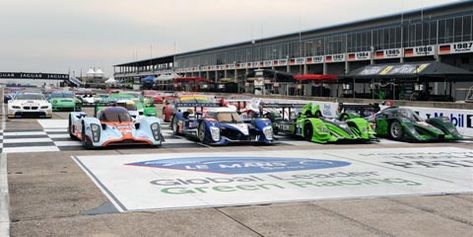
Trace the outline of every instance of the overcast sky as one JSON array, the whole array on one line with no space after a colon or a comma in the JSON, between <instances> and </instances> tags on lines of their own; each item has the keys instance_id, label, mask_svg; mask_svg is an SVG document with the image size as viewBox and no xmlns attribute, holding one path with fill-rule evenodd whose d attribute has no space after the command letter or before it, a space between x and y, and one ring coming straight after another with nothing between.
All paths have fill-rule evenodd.
<instances>
[{"instance_id":1,"label":"overcast sky","mask_svg":"<svg viewBox=\"0 0 473 237\"><path fill-rule=\"evenodd\" d=\"M265 37L289 33L358 20L414 9L452 2L455 0L0 0L0 71L52 72L67 73L69 68L78 74L81 69L85 72L90 66L101 67L110 75L114 64L140 59L199 49Z\"/></svg>"}]
</instances>

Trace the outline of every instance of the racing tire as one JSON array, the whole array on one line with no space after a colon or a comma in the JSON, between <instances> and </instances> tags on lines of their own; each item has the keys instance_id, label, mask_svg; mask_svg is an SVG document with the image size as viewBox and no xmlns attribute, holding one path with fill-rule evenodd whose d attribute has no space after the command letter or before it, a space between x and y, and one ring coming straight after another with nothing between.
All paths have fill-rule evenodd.
<instances>
[{"instance_id":1,"label":"racing tire","mask_svg":"<svg viewBox=\"0 0 473 237\"><path fill-rule=\"evenodd\" d=\"M312 141L313 131L313 127L311 123L309 122L305 122L304 127L304 139L307 141Z\"/></svg>"},{"instance_id":2,"label":"racing tire","mask_svg":"<svg viewBox=\"0 0 473 237\"><path fill-rule=\"evenodd\" d=\"M171 128L174 134L176 135L180 135L179 130L177 117L175 116L173 116L171 120Z\"/></svg>"},{"instance_id":3,"label":"racing tire","mask_svg":"<svg viewBox=\"0 0 473 237\"><path fill-rule=\"evenodd\" d=\"M165 113L165 109L163 107L162 114L164 123L165 122L169 122L169 118L168 120Z\"/></svg>"},{"instance_id":4,"label":"racing tire","mask_svg":"<svg viewBox=\"0 0 473 237\"><path fill-rule=\"evenodd\" d=\"M88 149L86 150L93 149L93 146L91 142L88 138L85 133L85 129L83 125L81 136L82 134L82 144L83 148Z\"/></svg>"},{"instance_id":5,"label":"racing tire","mask_svg":"<svg viewBox=\"0 0 473 237\"><path fill-rule=\"evenodd\" d=\"M202 122L199 124L198 131L198 138L201 143L206 144L208 139L207 140L206 130L206 126L204 122Z\"/></svg>"},{"instance_id":6,"label":"racing tire","mask_svg":"<svg viewBox=\"0 0 473 237\"><path fill-rule=\"evenodd\" d=\"M70 138L74 140L78 140L76 136L74 136L74 132L72 124L71 114L70 116L69 114L68 125L69 123L68 127L68 131Z\"/></svg>"},{"instance_id":7,"label":"racing tire","mask_svg":"<svg viewBox=\"0 0 473 237\"><path fill-rule=\"evenodd\" d=\"M401 140L403 136L403 129L401 124L397 121L392 121L389 127L389 137L395 140Z\"/></svg>"},{"instance_id":8,"label":"racing tire","mask_svg":"<svg viewBox=\"0 0 473 237\"><path fill-rule=\"evenodd\" d=\"M153 145L154 148L160 148L162 145L162 140L160 140L159 144Z\"/></svg>"}]
</instances>

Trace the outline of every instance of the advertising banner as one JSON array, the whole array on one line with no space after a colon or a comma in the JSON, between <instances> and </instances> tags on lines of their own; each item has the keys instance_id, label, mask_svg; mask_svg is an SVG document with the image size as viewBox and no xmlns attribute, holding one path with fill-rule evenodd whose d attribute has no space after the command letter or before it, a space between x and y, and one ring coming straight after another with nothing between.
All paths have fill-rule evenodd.
<instances>
[{"instance_id":1,"label":"advertising banner","mask_svg":"<svg viewBox=\"0 0 473 237\"><path fill-rule=\"evenodd\" d=\"M473 137L473 110L446 109L440 108L436 108L414 107L405 107L411 109L417 113L423 118L426 119L436 117L445 117L449 118L451 122L455 125L460 134L466 136Z\"/></svg>"},{"instance_id":2,"label":"advertising banner","mask_svg":"<svg viewBox=\"0 0 473 237\"><path fill-rule=\"evenodd\" d=\"M334 62L341 62L345 61L345 54L335 54L333 55L329 55L325 56L325 62L329 63Z\"/></svg>"},{"instance_id":3,"label":"advertising banner","mask_svg":"<svg viewBox=\"0 0 473 237\"><path fill-rule=\"evenodd\" d=\"M428 45L426 46L422 46L410 48L406 48L404 51L405 58L406 57L410 57L427 56L434 55L434 46L432 45Z\"/></svg>"},{"instance_id":4,"label":"advertising banner","mask_svg":"<svg viewBox=\"0 0 473 237\"><path fill-rule=\"evenodd\" d=\"M466 41L468 42L463 42L448 44L439 45L439 54L449 54L468 53L473 52L473 41Z\"/></svg>"},{"instance_id":5,"label":"advertising banner","mask_svg":"<svg viewBox=\"0 0 473 237\"><path fill-rule=\"evenodd\" d=\"M396 58L400 58L402 55L402 50L398 48L394 48L396 49L388 49L384 50L376 51L375 55L375 59L383 59Z\"/></svg>"},{"instance_id":6,"label":"advertising banner","mask_svg":"<svg viewBox=\"0 0 473 237\"><path fill-rule=\"evenodd\" d=\"M367 51L363 51L365 52L348 53L348 61L353 61L370 60L371 58L371 52Z\"/></svg>"},{"instance_id":7,"label":"advertising banner","mask_svg":"<svg viewBox=\"0 0 473 237\"><path fill-rule=\"evenodd\" d=\"M347 149L327 150L291 150L256 152L227 152L165 153L146 154L81 156L72 158L89 176L120 212L175 208L208 207L301 201L324 199L412 195L432 195L446 193L473 192L473 151L468 149L445 147L426 147L422 148Z\"/></svg>"}]
</instances>

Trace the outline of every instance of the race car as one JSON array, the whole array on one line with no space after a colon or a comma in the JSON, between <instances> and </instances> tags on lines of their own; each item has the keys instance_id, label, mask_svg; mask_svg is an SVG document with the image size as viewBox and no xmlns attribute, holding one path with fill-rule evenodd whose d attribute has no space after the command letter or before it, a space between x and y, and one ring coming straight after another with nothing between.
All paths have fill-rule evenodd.
<instances>
[{"instance_id":1,"label":"race car","mask_svg":"<svg viewBox=\"0 0 473 237\"><path fill-rule=\"evenodd\" d=\"M48 100L52 105L53 112L54 111L61 111L65 110L74 111L80 111L82 107L82 101L77 98L76 97L74 93L66 91L54 91L48 96Z\"/></svg>"},{"instance_id":2,"label":"race car","mask_svg":"<svg viewBox=\"0 0 473 237\"><path fill-rule=\"evenodd\" d=\"M161 146L164 139L161 133L161 127L160 120L155 117L141 117L135 120L131 116L125 108L116 106L118 107L105 107L96 112L96 117L89 117L83 112L72 112L69 116L69 124L68 129L70 137L81 141L84 148L88 149L118 145L125 145L136 144L156 146Z\"/></svg>"},{"instance_id":3,"label":"race car","mask_svg":"<svg viewBox=\"0 0 473 237\"><path fill-rule=\"evenodd\" d=\"M12 99L8 101L7 110L8 114L8 118L23 117L39 117L52 118L52 108L51 104L47 101L43 95L39 93L17 93Z\"/></svg>"},{"instance_id":4,"label":"race car","mask_svg":"<svg viewBox=\"0 0 473 237\"><path fill-rule=\"evenodd\" d=\"M163 94L158 92L159 91L149 90L143 90L143 96L144 98L148 98L152 99L155 104L159 104L163 103L164 99L163 98Z\"/></svg>"},{"instance_id":5,"label":"race car","mask_svg":"<svg viewBox=\"0 0 473 237\"><path fill-rule=\"evenodd\" d=\"M369 121L374 121L375 114L379 112L381 109L380 105L376 103L372 104L354 104L340 103L338 107L338 116L339 120L344 120L352 118L364 118L368 120Z\"/></svg>"},{"instance_id":6,"label":"race car","mask_svg":"<svg viewBox=\"0 0 473 237\"><path fill-rule=\"evenodd\" d=\"M137 119L139 117L144 115L141 114L140 116L140 112L139 112L135 102L132 100L119 100L111 99L113 100L104 99L106 100L102 100L98 103L97 104L96 102L94 116L97 112L106 107L113 106L119 106L124 108L127 109L130 115L133 119Z\"/></svg>"},{"instance_id":7,"label":"race car","mask_svg":"<svg viewBox=\"0 0 473 237\"><path fill-rule=\"evenodd\" d=\"M212 105L206 104L206 109L202 108L199 110L205 113L197 112L197 107L203 107L203 104L187 104L186 107L194 106L195 108L184 111L180 111L174 114L171 124L171 128L176 135L183 135L197 139L204 144L217 145L225 145L231 143L249 143L272 144L274 140L273 139L272 125L270 119L261 118L252 120L250 123L246 123L241 120L239 115L234 108L225 107L221 107L217 104Z\"/></svg>"},{"instance_id":8,"label":"race car","mask_svg":"<svg viewBox=\"0 0 473 237\"><path fill-rule=\"evenodd\" d=\"M390 107L383 110L375 115L375 130L378 136L389 138L395 140L411 142L424 142L447 141L461 140L463 138L447 117L439 117L423 120L420 116L410 109L406 108Z\"/></svg>"},{"instance_id":9,"label":"race car","mask_svg":"<svg viewBox=\"0 0 473 237\"><path fill-rule=\"evenodd\" d=\"M376 141L375 133L371 127L368 121L363 118L355 118L347 119L344 121L333 119L323 117L320 107L321 106L310 103L304 106L298 116L293 120L281 120L275 122L279 133L301 137L308 141L319 143L350 142L363 142Z\"/></svg>"},{"instance_id":10,"label":"race car","mask_svg":"<svg viewBox=\"0 0 473 237\"><path fill-rule=\"evenodd\" d=\"M112 93L114 94L110 94L109 98L105 100L111 101L115 100L116 101L124 101L131 100L136 104L136 108L138 112L139 115L148 116L157 116L156 108L155 108L153 100L148 98L141 98L139 94L131 93Z\"/></svg>"},{"instance_id":11,"label":"race car","mask_svg":"<svg viewBox=\"0 0 473 237\"><path fill-rule=\"evenodd\" d=\"M170 122L174 114L180 110L184 111L189 108L176 106L178 104L182 105L192 103L204 104L211 103L216 103L209 96L195 95L182 95L175 98L171 98L167 99L163 108L162 115L163 113L163 120L166 122ZM193 107L188 107L191 108Z\"/></svg>"}]
</instances>

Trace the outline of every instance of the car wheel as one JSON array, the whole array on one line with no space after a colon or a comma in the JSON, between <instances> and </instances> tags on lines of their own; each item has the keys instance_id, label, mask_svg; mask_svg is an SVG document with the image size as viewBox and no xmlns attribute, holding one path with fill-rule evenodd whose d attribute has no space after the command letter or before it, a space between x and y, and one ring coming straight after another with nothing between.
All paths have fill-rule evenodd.
<instances>
[{"instance_id":1,"label":"car wheel","mask_svg":"<svg viewBox=\"0 0 473 237\"><path fill-rule=\"evenodd\" d=\"M173 116L171 121L171 125L173 132L175 135L179 135L179 130L177 117L175 116Z\"/></svg>"},{"instance_id":2,"label":"car wheel","mask_svg":"<svg viewBox=\"0 0 473 237\"><path fill-rule=\"evenodd\" d=\"M306 141L310 141L312 140L313 132L313 128L311 123L310 122L306 122L304 126L304 138Z\"/></svg>"},{"instance_id":3,"label":"car wheel","mask_svg":"<svg viewBox=\"0 0 473 237\"><path fill-rule=\"evenodd\" d=\"M83 126L81 135L82 139L82 146L86 149L92 149L93 147L91 142L88 138L85 133L85 126Z\"/></svg>"},{"instance_id":4,"label":"car wheel","mask_svg":"<svg viewBox=\"0 0 473 237\"><path fill-rule=\"evenodd\" d=\"M74 135L74 128L72 124L72 122L71 115L69 116L69 120L68 124L69 122L68 130L70 138L74 140L78 140L77 139Z\"/></svg>"},{"instance_id":5,"label":"car wheel","mask_svg":"<svg viewBox=\"0 0 473 237\"><path fill-rule=\"evenodd\" d=\"M205 144L207 140L206 135L206 130L205 128L206 126L204 122L201 122L198 129L198 137L200 142Z\"/></svg>"},{"instance_id":6,"label":"car wheel","mask_svg":"<svg viewBox=\"0 0 473 237\"><path fill-rule=\"evenodd\" d=\"M403 137L403 129L401 124L397 121L393 121L390 125L389 130L389 134L392 139L399 140Z\"/></svg>"}]
</instances>

